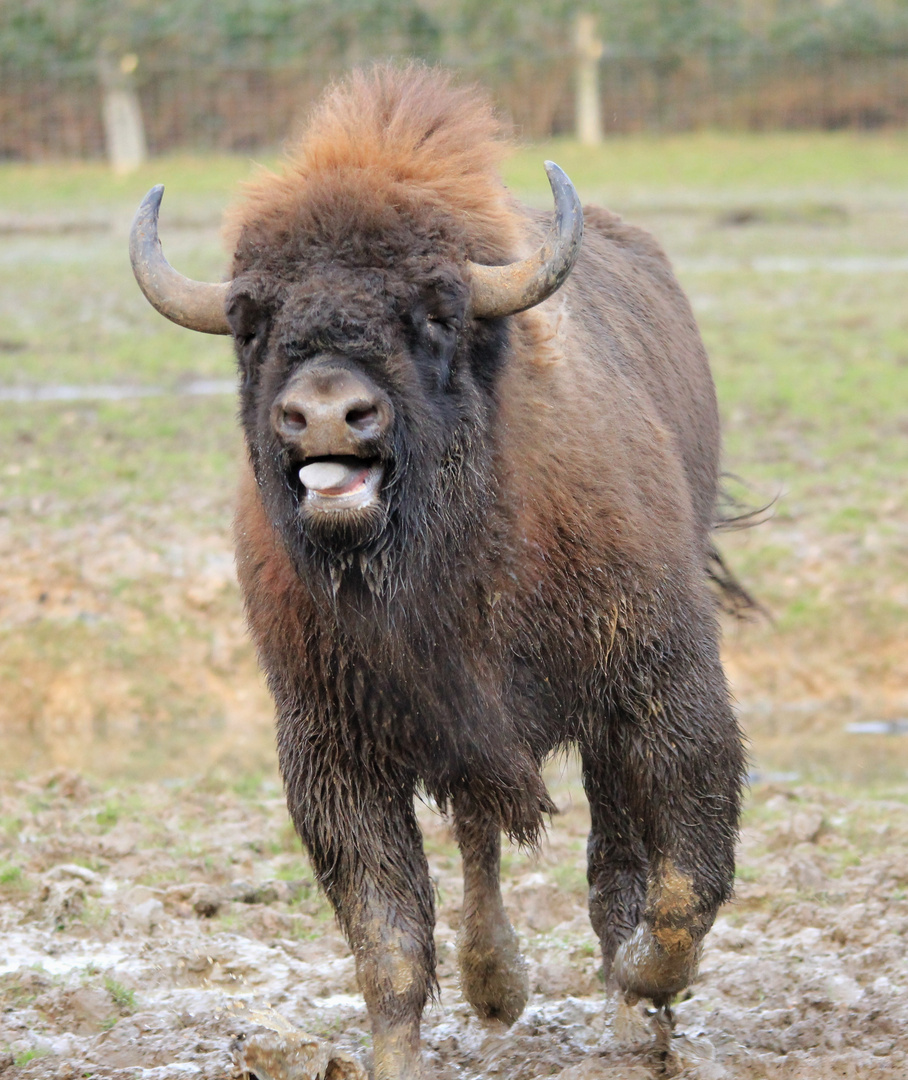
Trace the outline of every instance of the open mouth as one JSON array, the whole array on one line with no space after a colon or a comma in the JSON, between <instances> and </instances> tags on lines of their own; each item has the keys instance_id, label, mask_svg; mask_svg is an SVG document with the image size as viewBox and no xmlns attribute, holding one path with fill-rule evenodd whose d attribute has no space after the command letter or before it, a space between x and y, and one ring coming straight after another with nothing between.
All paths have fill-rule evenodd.
<instances>
[{"instance_id":1,"label":"open mouth","mask_svg":"<svg viewBox=\"0 0 908 1080\"><path fill-rule=\"evenodd\" d=\"M299 469L298 476L304 490L305 506L315 510L352 510L363 509L376 502L384 470L384 464L376 459L365 459L352 456L327 456L307 459Z\"/></svg>"}]
</instances>

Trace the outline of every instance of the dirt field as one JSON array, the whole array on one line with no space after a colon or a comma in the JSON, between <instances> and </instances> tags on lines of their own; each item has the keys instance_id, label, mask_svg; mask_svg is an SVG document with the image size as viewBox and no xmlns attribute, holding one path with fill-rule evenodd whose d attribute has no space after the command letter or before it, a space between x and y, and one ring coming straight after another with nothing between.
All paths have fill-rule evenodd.
<instances>
[{"instance_id":1,"label":"dirt field","mask_svg":"<svg viewBox=\"0 0 908 1080\"><path fill-rule=\"evenodd\" d=\"M13 1078L219 1078L243 1076L243 1064L261 1080L299 1080L311 1074L288 1064L297 1026L369 1066L368 1025L351 958L288 827L283 802L273 781L247 792L188 783L96 790L78 774L63 770L15 785L2 798L4 853L20 870L1 874L3 951L0 972L0 1073ZM510 1030L478 1023L459 994L454 959L460 900L459 860L443 820L427 807L421 813L437 895L441 1001L426 1012L423 1041L430 1075L443 1078L559 1076L564 1080L636 1080L672 1074L698 1080L841 1077L902 1078L908 1069L908 807L898 803L865 805L809 788L758 785L742 838L737 900L725 908L708 939L699 979L676 1008L677 1024L668 1060L657 1055L649 1020L607 996L598 976L597 948L585 912L583 856L587 815L570 768L551 782L560 812L538 862L516 852L505 855L505 899L525 946L533 993L525 1014Z\"/></svg>"}]
</instances>

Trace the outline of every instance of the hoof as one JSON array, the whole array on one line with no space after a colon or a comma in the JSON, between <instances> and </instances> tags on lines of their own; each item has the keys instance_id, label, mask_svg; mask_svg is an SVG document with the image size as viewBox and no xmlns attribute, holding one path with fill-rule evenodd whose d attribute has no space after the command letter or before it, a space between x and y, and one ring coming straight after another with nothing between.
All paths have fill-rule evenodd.
<instances>
[{"instance_id":1,"label":"hoof","mask_svg":"<svg viewBox=\"0 0 908 1080\"><path fill-rule=\"evenodd\" d=\"M517 936L508 924L505 931L502 927L490 943L481 943L475 940L462 943L458 949L462 992L480 1018L497 1020L509 1025L513 1024L521 1015L528 999L529 985L525 962L519 951Z\"/></svg>"},{"instance_id":2,"label":"hoof","mask_svg":"<svg viewBox=\"0 0 908 1080\"><path fill-rule=\"evenodd\" d=\"M681 929L651 930L647 924L640 924L629 939L620 946L615 957L612 973L630 1005L642 998L650 999L657 1008L667 1006L675 995L688 986L696 975L701 945L694 941L688 931Z\"/></svg>"}]
</instances>

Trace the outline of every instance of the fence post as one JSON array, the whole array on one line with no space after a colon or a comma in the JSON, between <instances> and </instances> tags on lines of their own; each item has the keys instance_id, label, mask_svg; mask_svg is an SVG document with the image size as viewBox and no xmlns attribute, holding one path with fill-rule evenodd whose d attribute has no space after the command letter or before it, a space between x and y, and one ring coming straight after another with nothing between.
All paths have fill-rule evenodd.
<instances>
[{"instance_id":1,"label":"fence post","mask_svg":"<svg viewBox=\"0 0 908 1080\"><path fill-rule=\"evenodd\" d=\"M576 137L583 145L595 145L601 143L603 136L601 118L601 107L599 85L599 63L603 54L603 45L596 33L596 16L590 13L581 13L576 16L574 37L576 66L575 70L576 88L575 112Z\"/></svg>"},{"instance_id":2,"label":"fence post","mask_svg":"<svg viewBox=\"0 0 908 1080\"><path fill-rule=\"evenodd\" d=\"M102 52L98 59L99 73L103 94L103 122L108 160L116 175L125 175L137 169L147 158L147 147L143 121L134 76L139 59L133 54L126 54L117 61Z\"/></svg>"}]
</instances>

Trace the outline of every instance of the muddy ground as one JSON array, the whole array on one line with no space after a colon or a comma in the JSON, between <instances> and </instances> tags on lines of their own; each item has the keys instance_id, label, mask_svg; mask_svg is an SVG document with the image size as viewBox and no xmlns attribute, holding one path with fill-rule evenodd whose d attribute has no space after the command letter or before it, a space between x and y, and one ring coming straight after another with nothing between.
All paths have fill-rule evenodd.
<instances>
[{"instance_id":1,"label":"muddy ground","mask_svg":"<svg viewBox=\"0 0 908 1080\"><path fill-rule=\"evenodd\" d=\"M20 1078L218 1078L242 1076L251 1062L261 1080L297 1080L301 1076L262 1050L296 1026L349 1054L345 1076L370 1063L370 1036L352 959L293 836L278 786L271 778L240 789L194 781L101 789L74 772L60 770L7 787L0 808L3 840L0 919L5 945L0 961L0 1074ZM908 852L908 807L899 802L855 802L820 789L757 784L742 837L737 899L724 909L708 939L698 980L676 1008L677 1024L668 1062L656 1054L649 1020L609 998L600 980L598 951L585 912L583 850L588 815L570 762L551 776L558 813L539 858L509 851L503 860L505 901L524 943L533 993L524 1015L510 1030L478 1023L459 993L454 955L461 896L459 860L445 821L428 806L420 810L437 895L441 998L424 1016L424 1047L430 1075L441 1078L558 1076L565 1080L683 1076L700 1080L840 1077L903 1078L908 1070Z\"/></svg>"}]
</instances>

